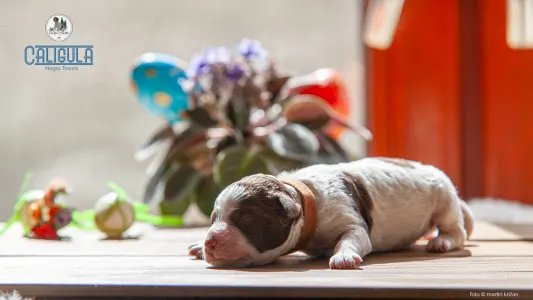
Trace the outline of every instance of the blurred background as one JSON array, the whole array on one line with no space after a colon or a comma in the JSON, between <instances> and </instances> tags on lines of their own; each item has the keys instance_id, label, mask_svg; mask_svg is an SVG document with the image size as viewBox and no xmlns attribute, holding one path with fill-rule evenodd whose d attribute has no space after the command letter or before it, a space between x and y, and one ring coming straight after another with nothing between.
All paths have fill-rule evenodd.
<instances>
[{"instance_id":1,"label":"blurred background","mask_svg":"<svg viewBox=\"0 0 533 300\"><path fill-rule=\"evenodd\" d=\"M53 176L65 176L75 189L68 201L82 209L90 207L96 199L108 191L104 183L114 180L136 198L140 197L145 183L144 172L146 165L134 161L133 153L163 120L147 114L129 87L130 70L134 59L144 52L162 52L189 59L192 54L209 45L230 45L245 37L259 39L282 67L301 74L323 67L337 68L342 74L351 93L351 122L363 124L373 131L375 139L367 145L357 136L345 133L341 142L353 152L360 155L402 157L436 165L451 176L463 197L471 202L477 217L502 221L533 221L533 118L529 117L533 109L533 2L529 0L475 0L465 1L393 0L385 1L345 0L284 0L252 1L239 0L153 1L97 0L89 2L45 1L28 0L23 2L0 1L0 138L0 184L3 194L0 204L0 222L10 215L24 172L34 172L31 188L42 188ZM94 45L95 65L75 71L50 72L38 67L25 65L23 49L28 45L51 44L44 31L44 24L52 14L66 14L73 23L74 29L68 43Z\"/></svg>"},{"instance_id":2,"label":"blurred background","mask_svg":"<svg viewBox=\"0 0 533 300\"><path fill-rule=\"evenodd\" d=\"M273 57L277 59L281 67L302 74L323 67L332 67L341 71L347 82L352 101L352 122L364 123L363 72L361 33L361 18L362 8L358 1L348 0L329 1L317 0L269 1L217 0L175 1L169 0L132 2L123 0L82 2L29 0L24 2L0 1L0 8L0 106L0 190L4 191L0 203L0 221L4 221L11 215L16 196L25 172L34 172L31 188L43 189L52 177L65 176L74 189L67 201L80 209L90 208L98 198L109 191L105 184L109 179L124 187L134 198L140 198L144 187L146 164L134 161L134 152L164 120L147 113L130 89L130 72L135 58L146 52L163 52L188 60L193 54L210 45L233 45L244 37L260 40ZM73 32L66 43L70 45L94 45L94 65L81 67L78 71L50 72L39 66L27 66L24 62L24 48L28 45L53 44L44 31L44 23L52 14L66 14L73 23ZM348 148L362 156L367 150L359 137L351 135L342 139Z\"/></svg>"}]
</instances>

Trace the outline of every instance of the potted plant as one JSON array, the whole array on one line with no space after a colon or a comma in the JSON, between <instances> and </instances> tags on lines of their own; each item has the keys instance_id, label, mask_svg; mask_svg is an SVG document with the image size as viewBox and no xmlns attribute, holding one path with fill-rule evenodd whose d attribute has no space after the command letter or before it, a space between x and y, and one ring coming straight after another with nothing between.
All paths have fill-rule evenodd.
<instances>
[{"instance_id":1,"label":"potted plant","mask_svg":"<svg viewBox=\"0 0 533 300\"><path fill-rule=\"evenodd\" d=\"M301 76L283 73L269 57L258 41L243 39L235 50L222 47L211 47L194 56L188 63L166 54L146 53L137 60L132 72L132 85L142 104L153 113L163 116L166 120L165 125L154 133L136 153L138 161L153 157L147 170L148 178L143 199L145 203L158 203L163 214L182 215L191 203L195 203L206 217L210 215L217 195L223 188L245 176L257 173L277 174L281 172L319 163L333 163L349 161L357 158L345 151L337 140L341 128L357 132L368 141L373 137L364 126L350 125L346 120L349 109L346 89L338 73L331 69L323 69Z\"/></svg>"}]
</instances>

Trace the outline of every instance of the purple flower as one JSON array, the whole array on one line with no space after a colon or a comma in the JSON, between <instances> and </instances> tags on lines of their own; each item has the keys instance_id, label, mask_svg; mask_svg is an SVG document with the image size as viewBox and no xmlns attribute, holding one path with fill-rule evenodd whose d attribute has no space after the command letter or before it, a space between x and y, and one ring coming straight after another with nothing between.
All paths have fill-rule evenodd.
<instances>
[{"instance_id":1,"label":"purple flower","mask_svg":"<svg viewBox=\"0 0 533 300\"><path fill-rule=\"evenodd\" d=\"M236 81L240 79L243 76L245 71L244 70L242 66L238 64L233 64L226 69L226 76L229 80Z\"/></svg>"},{"instance_id":2,"label":"purple flower","mask_svg":"<svg viewBox=\"0 0 533 300\"><path fill-rule=\"evenodd\" d=\"M194 55L190 62L187 71L187 77L191 78L195 78L204 75L212 71L212 65L216 63L228 64L230 61L230 56L229 52L226 48L222 47L211 47L206 49L199 54Z\"/></svg>"},{"instance_id":3,"label":"purple flower","mask_svg":"<svg viewBox=\"0 0 533 300\"><path fill-rule=\"evenodd\" d=\"M187 77L191 78L195 78L206 74L210 71L211 67L207 59L206 53L205 52L203 53L194 55L190 61L186 73Z\"/></svg>"},{"instance_id":4,"label":"purple flower","mask_svg":"<svg viewBox=\"0 0 533 300\"><path fill-rule=\"evenodd\" d=\"M248 39L242 39L238 46L238 53L242 56L247 59L259 58L263 58L265 57L267 52L263 49L261 44L259 41Z\"/></svg>"}]
</instances>

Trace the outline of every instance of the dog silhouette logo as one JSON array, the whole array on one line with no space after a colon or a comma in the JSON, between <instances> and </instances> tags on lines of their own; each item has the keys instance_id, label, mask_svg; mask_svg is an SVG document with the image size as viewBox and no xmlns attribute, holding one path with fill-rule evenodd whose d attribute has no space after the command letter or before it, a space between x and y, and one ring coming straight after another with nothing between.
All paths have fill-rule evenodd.
<instances>
[{"instance_id":1,"label":"dog silhouette logo","mask_svg":"<svg viewBox=\"0 0 533 300\"><path fill-rule=\"evenodd\" d=\"M64 41L68 39L72 33L73 29L73 25L70 19L66 15L62 14L57 14L52 16L47 20L45 28L46 32L49 38L55 41Z\"/></svg>"}]
</instances>

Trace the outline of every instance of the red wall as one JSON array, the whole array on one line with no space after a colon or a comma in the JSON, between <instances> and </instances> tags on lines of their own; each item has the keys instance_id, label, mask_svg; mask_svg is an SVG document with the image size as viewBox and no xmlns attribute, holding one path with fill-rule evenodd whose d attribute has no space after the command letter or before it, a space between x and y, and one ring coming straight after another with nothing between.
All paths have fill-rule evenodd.
<instances>
[{"instance_id":1,"label":"red wall","mask_svg":"<svg viewBox=\"0 0 533 300\"><path fill-rule=\"evenodd\" d=\"M394 41L389 49L382 51L367 48L367 98L370 127L376 137L369 147L370 155L405 157L436 165L449 174L464 197L487 196L519 201L533 204L533 50L511 50L506 43L506 0L448 0L444 1L406 0Z\"/></svg>"},{"instance_id":2,"label":"red wall","mask_svg":"<svg viewBox=\"0 0 533 300\"><path fill-rule=\"evenodd\" d=\"M393 156L413 159L439 166L452 177L457 184L461 184L460 149L459 98L459 83L457 79L459 60L457 0L439 1L417 0L407 0L400 19L395 39L390 48L384 51L367 49L368 88L369 126L373 132L375 139L370 145L370 154L376 156Z\"/></svg>"},{"instance_id":3,"label":"red wall","mask_svg":"<svg viewBox=\"0 0 533 300\"><path fill-rule=\"evenodd\" d=\"M486 195L508 199L514 199L533 204L533 50L519 50L509 48L506 43L506 1L496 0L485 0L481 2L481 21L482 51L481 55L482 67L481 86L483 103L482 116L483 120L484 160L484 191Z\"/></svg>"}]
</instances>

